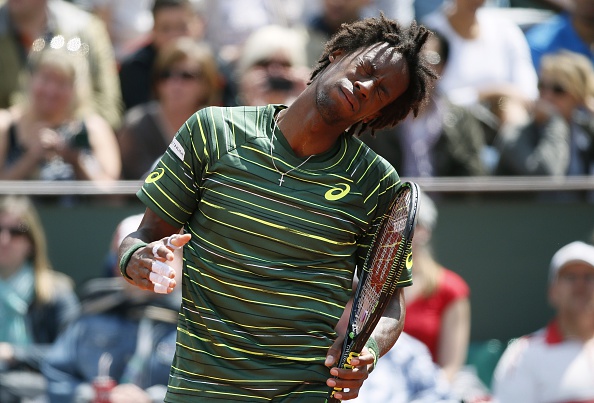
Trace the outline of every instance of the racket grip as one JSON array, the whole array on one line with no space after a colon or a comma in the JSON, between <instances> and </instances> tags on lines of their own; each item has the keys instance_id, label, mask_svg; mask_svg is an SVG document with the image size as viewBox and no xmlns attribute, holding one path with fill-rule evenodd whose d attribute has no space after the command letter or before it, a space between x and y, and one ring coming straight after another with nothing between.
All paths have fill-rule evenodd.
<instances>
[{"instance_id":1,"label":"racket grip","mask_svg":"<svg viewBox=\"0 0 594 403\"><path fill-rule=\"evenodd\" d=\"M341 367L345 369L350 369L352 368L351 361L353 357L357 357L361 354L356 352L351 351L348 356L345 363ZM327 403L338 403L342 402L339 400L334 397L334 393L338 391L342 391L342 388L333 388L329 397L327 400Z\"/></svg>"}]
</instances>

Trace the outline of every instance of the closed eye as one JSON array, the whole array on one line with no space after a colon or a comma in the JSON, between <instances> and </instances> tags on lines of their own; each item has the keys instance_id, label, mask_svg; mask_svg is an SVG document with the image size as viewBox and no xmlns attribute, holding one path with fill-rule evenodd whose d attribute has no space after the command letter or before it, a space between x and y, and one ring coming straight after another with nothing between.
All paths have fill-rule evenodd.
<instances>
[{"instance_id":1,"label":"closed eye","mask_svg":"<svg viewBox=\"0 0 594 403\"><path fill-rule=\"evenodd\" d=\"M365 73L370 77L374 77L374 76L376 69L374 65L368 60L364 60L362 63Z\"/></svg>"},{"instance_id":2,"label":"closed eye","mask_svg":"<svg viewBox=\"0 0 594 403\"><path fill-rule=\"evenodd\" d=\"M369 76L375 79L374 81L380 78L375 75L377 68L376 70L376 66L372 63L368 61L365 65L365 70ZM385 88L381 85L377 85L376 87L379 99L382 100L382 95L383 95L387 96L387 92Z\"/></svg>"},{"instance_id":3,"label":"closed eye","mask_svg":"<svg viewBox=\"0 0 594 403\"><path fill-rule=\"evenodd\" d=\"M377 70L376 66L370 61L360 58L357 67L361 69L368 77L373 78L375 83L380 78L375 75ZM384 96L389 97L387 90L381 85L376 85L376 89L378 96L379 100L382 101Z\"/></svg>"}]
</instances>

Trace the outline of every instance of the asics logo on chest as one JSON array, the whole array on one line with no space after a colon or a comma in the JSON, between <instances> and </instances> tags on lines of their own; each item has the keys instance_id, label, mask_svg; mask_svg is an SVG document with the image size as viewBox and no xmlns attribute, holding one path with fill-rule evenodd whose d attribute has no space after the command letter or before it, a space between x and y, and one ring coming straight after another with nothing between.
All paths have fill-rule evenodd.
<instances>
[{"instance_id":1,"label":"asics logo on chest","mask_svg":"<svg viewBox=\"0 0 594 403\"><path fill-rule=\"evenodd\" d=\"M337 186L333 188L328 190L325 194L325 199L329 201L336 201L341 199L347 195L350 192L351 186L345 183L338 183Z\"/></svg>"}]
</instances>

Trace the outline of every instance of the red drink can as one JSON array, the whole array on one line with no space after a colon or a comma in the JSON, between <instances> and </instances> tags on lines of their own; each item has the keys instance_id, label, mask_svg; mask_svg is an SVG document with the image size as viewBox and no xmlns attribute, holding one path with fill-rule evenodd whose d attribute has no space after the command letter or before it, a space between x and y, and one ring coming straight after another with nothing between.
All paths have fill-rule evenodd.
<instances>
[{"instance_id":1,"label":"red drink can","mask_svg":"<svg viewBox=\"0 0 594 403\"><path fill-rule=\"evenodd\" d=\"M92 403L110 403L110 392L114 389L117 384L113 378L106 376L101 376L96 378L93 382L93 386L95 393L95 397Z\"/></svg>"}]
</instances>

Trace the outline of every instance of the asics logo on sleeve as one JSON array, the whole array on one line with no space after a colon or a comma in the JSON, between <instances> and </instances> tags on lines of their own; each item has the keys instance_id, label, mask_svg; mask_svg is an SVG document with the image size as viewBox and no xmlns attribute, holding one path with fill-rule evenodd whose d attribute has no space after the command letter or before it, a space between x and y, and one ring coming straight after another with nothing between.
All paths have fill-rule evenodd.
<instances>
[{"instance_id":1,"label":"asics logo on sleeve","mask_svg":"<svg viewBox=\"0 0 594 403\"><path fill-rule=\"evenodd\" d=\"M349 185L345 183L339 183L338 186L333 188L329 190L325 193L325 199L329 201L334 201L339 200L347 195L350 191L350 185Z\"/></svg>"},{"instance_id":2,"label":"asics logo on sleeve","mask_svg":"<svg viewBox=\"0 0 594 403\"><path fill-rule=\"evenodd\" d=\"M413 264L413 258L412 251L407 255L406 262L406 267L409 271L412 268Z\"/></svg>"},{"instance_id":3,"label":"asics logo on sleeve","mask_svg":"<svg viewBox=\"0 0 594 403\"><path fill-rule=\"evenodd\" d=\"M164 169L162 168L158 168L150 174L145 180L145 183L149 184L158 181L164 174Z\"/></svg>"}]
</instances>

